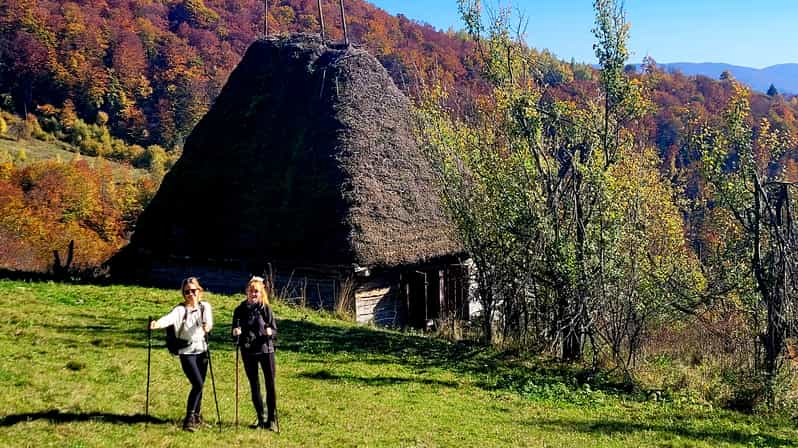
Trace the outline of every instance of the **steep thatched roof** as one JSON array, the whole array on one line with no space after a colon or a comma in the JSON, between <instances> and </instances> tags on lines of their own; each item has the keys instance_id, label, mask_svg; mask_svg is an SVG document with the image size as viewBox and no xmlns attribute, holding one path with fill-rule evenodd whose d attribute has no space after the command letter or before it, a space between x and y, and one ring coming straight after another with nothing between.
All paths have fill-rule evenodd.
<instances>
[{"instance_id":1,"label":"steep thatched roof","mask_svg":"<svg viewBox=\"0 0 798 448\"><path fill-rule=\"evenodd\" d=\"M389 266L414 263L458 252L439 207L428 166L412 137L409 104L377 60L362 49L330 48L313 36L299 35L288 38L261 40L252 44L212 107L187 139L182 157L165 178L159 191L140 219L126 254L142 253L222 259L263 259L319 264L356 264L366 266Z\"/></svg>"}]
</instances>

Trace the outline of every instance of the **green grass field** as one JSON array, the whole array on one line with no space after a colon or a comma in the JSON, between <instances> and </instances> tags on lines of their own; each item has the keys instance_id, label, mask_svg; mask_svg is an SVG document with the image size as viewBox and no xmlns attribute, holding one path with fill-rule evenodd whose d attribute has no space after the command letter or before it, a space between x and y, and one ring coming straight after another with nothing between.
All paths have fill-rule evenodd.
<instances>
[{"instance_id":1,"label":"green grass field","mask_svg":"<svg viewBox=\"0 0 798 448\"><path fill-rule=\"evenodd\" d=\"M60 158L62 160L72 160L75 156L77 152L74 148L67 144L62 142L48 142L32 139L23 139L17 140L10 138L0 138L0 151L4 150L12 157L16 158L21 150L24 152L26 160L20 163ZM87 157L87 161L95 158Z\"/></svg>"},{"instance_id":2,"label":"green grass field","mask_svg":"<svg viewBox=\"0 0 798 448\"><path fill-rule=\"evenodd\" d=\"M79 155L77 149L68 144L57 141L46 142L34 139L23 139L17 140L6 137L0 138L0 152L5 152L14 162L17 165L23 166L31 163L48 160L53 160L70 161L77 157L87 161L89 166L96 167L99 159L95 157L83 155ZM115 173L127 172L135 178L143 176L147 174L146 170L134 168L127 165L108 160L103 160L103 162L109 164L113 169ZM25 156L24 161L18 158L21 149Z\"/></svg>"},{"instance_id":3,"label":"green grass field","mask_svg":"<svg viewBox=\"0 0 798 448\"><path fill-rule=\"evenodd\" d=\"M227 337L233 308L244 296L204 295L214 305L216 326L211 339L212 363L223 426L188 434L179 429L189 385L180 371L179 362L163 348L161 332L153 332L149 421L144 415L147 360L147 315L160 316L180 301L179 292L126 286L105 287L0 281L0 447L208 446L343 447L610 447L631 446L708 447L726 446L755 447L798 446L798 430L787 418L752 416L671 401L647 401L634 395L576 385L571 369L541 360L520 361L485 348L350 324L313 312L277 304L279 331L277 362L278 411L282 430L279 434L246 428L255 419L243 370L240 374L240 428L235 427L235 352ZM206 382L202 411L208 421L217 422L211 381Z\"/></svg>"}]
</instances>

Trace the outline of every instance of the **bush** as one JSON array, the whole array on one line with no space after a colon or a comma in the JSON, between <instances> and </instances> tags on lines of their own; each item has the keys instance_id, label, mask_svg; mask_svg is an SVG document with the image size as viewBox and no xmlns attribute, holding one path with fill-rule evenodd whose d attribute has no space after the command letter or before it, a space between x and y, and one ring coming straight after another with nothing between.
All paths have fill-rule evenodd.
<instances>
[{"instance_id":1,"label":"bush","mask_svg":"<svg viewBox=\"0 0 798 448\"><path fill-rule=\"evenodd\" d=\"M15 110L15 106L12 95L8 93L2 93L0 96L0 109L7 111L11 111Z\"/></svg>"},{"instance_id":2,"label":"bush","mask_svg":"<svg viewBox=\"0 0 798 448\"><path fill-rule=\"evenodd\" d=\"M44 141L49 141L51 138L49 134L43 130L36 116L32 114L28 114L24 123L22 133L23 138L33 138Z\"/></svg>"},{"instance_id":3,"label":"bush","mask_svg":"<svg viewBox=\"0 0 798 448\"><path fill-rule=\"evenodd\" d=\"M109 117L107 113L103 111L98 111L97 113L96 120L96 124L99 126L103 127L108 123Z\"/></svg>"},{"instance_id":4,"label":"bush","mask_svg":"<svg viewBox=\"0 0 798 448\"><path fill-rule=\"evenodd\" d=\"M144 167L157 177L163 177L164 174L167 168L168 158L166 151L159 145L152 145L147 147L141 158L139 160L138 166Z\"/></svg>"}]
</instances>

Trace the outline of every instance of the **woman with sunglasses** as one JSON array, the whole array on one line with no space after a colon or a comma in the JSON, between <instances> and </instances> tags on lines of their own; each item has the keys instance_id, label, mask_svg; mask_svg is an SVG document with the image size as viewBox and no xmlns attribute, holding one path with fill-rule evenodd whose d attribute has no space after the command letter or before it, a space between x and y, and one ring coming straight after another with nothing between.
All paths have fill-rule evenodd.
<instances>
[{"instance_id":1,"label":"woman with sunglasses","mask_svg":"<svg viewBox=\"0 0 798 448\"><path fill-rule=\"evenodd\" d=\"M163 328L173 325L177 337L189 341L188 345L178 351L181 365L184 373L191 384L191 389L188 396L185 418L183 424L183 429L192 433L203 424L201 413L202 392L209 360L206 336L213 327L213 317L211 304L201 300L202 289L196 277L189 277L182 281L181 289L184 302L174 307L169 313L157 320L151 321L149 325L151 329Z\"/></svg>"},{"instance_id":2,"label":"woman with sunglasses","mask_svg":"<svg viewBox=\"0 0 798 448\"><path fill-rule=\"evenodd\" d=\"M251 390L251 398L259 420L250 427L279 431L276 415L275 366L274 340L277 330L276 323L265 288L264 278L254 277L246 284L246 300L242 301L234 311L232 335L237 338L238 345L241 351L244 368ZM265 385L267 411L264 415L264 405L261 393L259 378L259 369L262 369Z\"/></svg>"}]
</instances>

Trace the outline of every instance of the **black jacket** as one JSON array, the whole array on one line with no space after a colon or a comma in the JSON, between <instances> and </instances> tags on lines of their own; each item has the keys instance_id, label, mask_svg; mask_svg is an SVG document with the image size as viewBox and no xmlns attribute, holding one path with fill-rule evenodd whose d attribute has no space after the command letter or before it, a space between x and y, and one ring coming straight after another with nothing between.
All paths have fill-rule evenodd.
<instances>
[{"instance_id":1,"label":"black jacket","mask_svg":"<svg viewBox=\"0 0 798 448\"><path fill-rule=\"evenodd\" d=\"M276 321L270 306L263 304L251 305L244 299L234 311L233 320L233 328L240 327L242 332L238 339L238 344L241 348L242 354L253 354L270 353L274 352L274 342L276 338L277 330ZM272 328L272 336L266 336L266 328Z\"/></svg>"}]
</instances>

